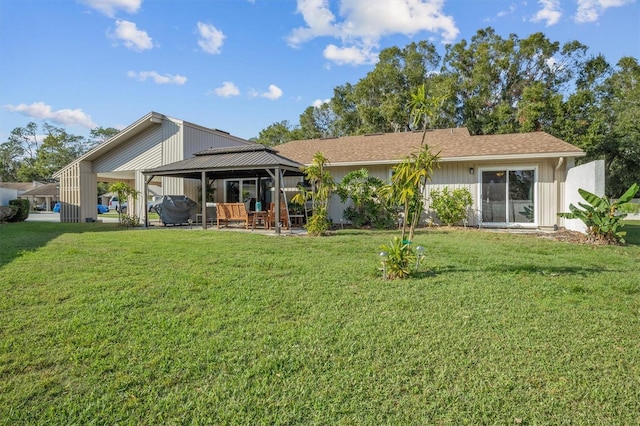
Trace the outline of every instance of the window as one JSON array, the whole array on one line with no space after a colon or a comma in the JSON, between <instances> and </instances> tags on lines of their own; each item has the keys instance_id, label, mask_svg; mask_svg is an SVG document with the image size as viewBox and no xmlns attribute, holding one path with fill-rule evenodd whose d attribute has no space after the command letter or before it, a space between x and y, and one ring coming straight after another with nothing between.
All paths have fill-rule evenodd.
<instances>
[{"instance_id":1,"label":"window","mask_svg":"<svg viewBox=\"0 0 640 426\"><path fill-rule=\"evenodd\" d=\"M536 220L535 213L535 192L536 168L506 168L497 170L481 170L480 174L481 184L481 201L482 223L490 223L511 225L520 224L535 224Z\"/></svg>"}]
</instances>

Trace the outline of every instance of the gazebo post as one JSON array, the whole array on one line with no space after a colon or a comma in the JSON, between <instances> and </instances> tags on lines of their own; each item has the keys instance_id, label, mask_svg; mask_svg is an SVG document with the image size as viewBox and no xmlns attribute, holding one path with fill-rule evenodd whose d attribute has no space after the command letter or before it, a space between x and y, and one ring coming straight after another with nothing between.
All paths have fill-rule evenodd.
<instances>
[{"instance_id":1,"label":"gazebo post","mask_svg":"<svg viewBox=\"0 0 640 426\"><path fill-rule=\"evenodd\" d=\"M275 189L274 200L275 218L275 222L276 232L279 236L281 230L280 223L281 218L280 217L280 203L281 193L280 195L281 187L281 168L277 168L274 170L275 174Z\"/></svg>"},{"instance_id":2,"label":"gazebo post","mask_svg":"<svg viewBox=\"0 0 640 426\"><path fill-rule=\"evenodd\" d=\"M201 188L202 220L202 224L203 230L207 230L207 221L206 208L207 188L206 181L207 177L205 171L201 171Z\"/></svg>"}]
</instances>

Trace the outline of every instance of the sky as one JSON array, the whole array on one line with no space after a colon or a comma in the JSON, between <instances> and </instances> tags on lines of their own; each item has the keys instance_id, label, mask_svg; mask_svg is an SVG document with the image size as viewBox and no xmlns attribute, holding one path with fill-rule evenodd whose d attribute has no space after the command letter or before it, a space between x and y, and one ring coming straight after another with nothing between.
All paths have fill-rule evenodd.
<instances>
[{"instance_id":1,"label":"sky","mask_svg":"<svg viewBox=\"0 0 640 426\"><path fill-rule=\"evenodd\" d=\"M589 55L602 54L612 66L623 56L640 57L640 4L635 0L219 0L0 0L0 143L5 142L13 128L26 126L30 122L52 124L76 135L89 136L89 131L97 126L122 129L152 111L245 138L255 137L270 124L286 120L293 126L307 107L331 99L334 87L357 82L374 68L379 50L392 46L404 47L413 41L428 40L443 53L446 45L470 39L480 29L491 27L504 39L512 33L523 39L538 31L560 44L576 40L589 47Z\"/></svg>"}]
</instances>

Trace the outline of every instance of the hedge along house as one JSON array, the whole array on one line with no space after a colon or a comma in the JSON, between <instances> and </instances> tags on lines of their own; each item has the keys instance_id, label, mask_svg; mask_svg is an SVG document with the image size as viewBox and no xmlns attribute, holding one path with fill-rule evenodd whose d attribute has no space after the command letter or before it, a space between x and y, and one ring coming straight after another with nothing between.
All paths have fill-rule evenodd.
<instances>
[{"instance_id":1,"label":"hedge along house","mask_svg":"<svg viewBox=\"0 0 640 426\"><path fill-rule=\"evenodd\" d=\"M574 166L576 158L586 155L581 149L543 132L512 134L471 136L465 127L427 131L425 141L434 154L439 153L440 165L424 190L425 208L429 212L429 195L432 190L445 188L466 188L472 193L473 203L468 219L471 226L551 228L565 225L557 216L558 212L567 211L568 205L565 199L565 188L568 172ZM370 175L389 182L394 166L420 147L423 134L419 131L294 141L280 145L276 148L282 155L304 164L310 164L315 153L322 152L329 162L328 167L335 181L339 182L351 171L365 167ZM335 221L342 217L345 206L334 195L329 206L329 216Z\"/></svg>"},{"instance_id":2,"label":"hedge along house","mask_svg":"<svg viewBox=\"0 0 640 426\"><path fill-rule=\"evenodd\" d=\"M146 211L147 186L152 183L161 187L164 195L186 195L195 200L198 199L200 181L166 176L156 176L153 181L145 179L142 170L161 166L191 157L194 153L212 148L242 146L252 143L223 131L204 127L155 112L150 112L108 140L89 151L54 174L54 178L59 179L60 192L59 199L61 203L60 216L61 222L81 222L95 220L97 216L96 205L98 199L97 182L126 182L137 190L140 195L136 201L128 200L128 214L142 217Z\"/></svg>"}]
</instances>

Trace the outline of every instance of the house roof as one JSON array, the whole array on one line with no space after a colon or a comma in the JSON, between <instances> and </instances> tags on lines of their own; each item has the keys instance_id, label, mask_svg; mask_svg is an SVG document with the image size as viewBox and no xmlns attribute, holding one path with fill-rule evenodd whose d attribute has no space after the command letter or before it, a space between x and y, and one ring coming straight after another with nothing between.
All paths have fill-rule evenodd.
<instances>
[{"instance_id":1,"label":"house roof","mask_svg":"<svg viewBox=\"0 0 640 426\"><path fill-rule=\"evenodd\" d=\"M117 147L123 143L129 140L134 136L153 126L157 126L161 124L164 119L187 124L194 127L200 128L207 131L222 134L226 137L237 140L238 142L249 143L248 141L232 135L227 132L217 129L206 128L186 121L169 117L157 112L152 111L136 121L106 141L98 145L58 171L53 174L53 178L58 178L64 170L81 161L92 161Z\"/></svg>"},{"instance_id":2,"label":"house roof","mask_svg":"<svg viewBox=\"0 0 640 426\"><path fill-rule=\"evenodd\" d=\"M143 171L144 175L182 177L200 179L203 171L211 178L258 177L267 177L271 176L267 170L278 168L294 175L302 175L301 164L284 157L271 148L258 144L249 144L251 145L218 148L214 148L196 153L194 157Z\"/></svg>"},{"instance_id":3,"label":"house roof","mask_svg":"<svg viewBox=\"0 0 640 426\"><path fill-rule=\"evenodd\" d=\"M23 193L22 195L35 196L59 196L59 183L49 183L44 185L38 186Z\"/></svg>"},{"instance_id":4,"label":"house roof","mask_svg":"<svg viewBox=\"0 0 640 426\"><path fill-rule=\"evenodd\" d=\"M4 188L16 190L23 193L39 186L44 185L37 182L0 182L0 188Z\"/></svg>"},{"instance_id":5,"label":"house roof","mask_svg":"<svg viewBox=\"0 0 640 426\"><path fill-rule=\"evenodd\" d=\"M452 128L426 131L425 142L433 153L440 153L440 161L468 161L510 159L562 157L578 157L586 155L581 149L544 132L539 132L493 135L471 136L466 128ZM321 151L331 165L386 164L398 163L421 145L423 132L410 132L386 133L377 134L293 141L275 147L280 154L304 164L310 164L314 155Z\"/></svg>"}]
</instances>

